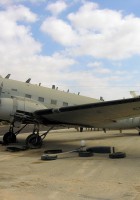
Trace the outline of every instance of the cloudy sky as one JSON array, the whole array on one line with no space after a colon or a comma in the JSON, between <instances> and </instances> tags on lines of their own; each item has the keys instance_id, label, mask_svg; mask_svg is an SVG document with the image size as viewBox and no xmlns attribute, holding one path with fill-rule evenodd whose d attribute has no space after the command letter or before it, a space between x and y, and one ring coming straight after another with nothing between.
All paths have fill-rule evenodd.
<instances>
[{"instance_id":1,"label":"cloudy sky","mask_svg":"<svg viewBox=\"0 0 140 200\"><path fill-rule=\"evenodd\" d=\"M105 100L117 99L126 97L130 97L129 90L140 92L140 4L139 0L83 0L0 0L0 73L3 77L10 73L12 79L24 81L32 77L31 82L37 84L41 82L43 86L50 86L54 84L61 90L65 90L69 89L71 93L76 93L80 92L80 94L92 97L99 98L103 96Z\"/></svg>"}]
</instances>

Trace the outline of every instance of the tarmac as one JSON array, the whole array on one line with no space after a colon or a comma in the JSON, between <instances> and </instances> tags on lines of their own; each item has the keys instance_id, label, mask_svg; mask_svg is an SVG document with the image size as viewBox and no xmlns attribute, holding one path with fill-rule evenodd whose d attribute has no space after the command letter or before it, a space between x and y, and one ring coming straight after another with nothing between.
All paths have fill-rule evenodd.
<instances>
[{"instance_id":1,"label":"tarmac","mask_svg":"<svg viewBox=\"0 0 140 200\"><path fill-rule=\"evenodd\" d=\"M105 133L102 131L90 131L78 132L74 129L61 130L51 131L45 139L42 148L16 152L12 152L6 151L6 146L0 145L0 200L24 200L28 199L33 200L109 200L140 200L140 137L136 130L126 130L121 133L118 131L109 131ZM65 152L77 149L81 144L81 140L85 140L86 147L101 146L111 146L115 147L115 151L124 152L126 153L126 157L121 159L110 159L108 154L99 154L95 153L93 157L79 157L77 153L60 154L56 160L46 161L41 160L41 156L45 150L56 149L61 149ZM23 145L28 134L30 133L18 134L18 145ZM2 136L0 136L0 140L2 140Z\"/></svg>"}]
</instances>

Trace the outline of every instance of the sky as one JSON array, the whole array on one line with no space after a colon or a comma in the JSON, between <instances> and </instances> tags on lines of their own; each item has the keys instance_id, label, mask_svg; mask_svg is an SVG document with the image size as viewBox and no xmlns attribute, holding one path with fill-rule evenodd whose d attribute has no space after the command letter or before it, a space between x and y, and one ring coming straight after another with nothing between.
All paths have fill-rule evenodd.
<instances>
[{"instance_id":1,"label":"sky","mask_svg":"<svg viewBox=\"0 0 140 200\"><path fill-rule=\"evenodd\" d=\"M140 0L50 0L0 0L0 74L4 77L10 73L10 78L16 80L25 81L31 77L31 83L36 84L42 83L42 86L50 87L55 84L60 90L69 91L76 94L80 91L80 95L87 96L100 99L101 95L105 100L109 100L127 98L131 98L130 91L135 91L138 95L140 92L140 5Z\"/></svg>"}]
</instances>

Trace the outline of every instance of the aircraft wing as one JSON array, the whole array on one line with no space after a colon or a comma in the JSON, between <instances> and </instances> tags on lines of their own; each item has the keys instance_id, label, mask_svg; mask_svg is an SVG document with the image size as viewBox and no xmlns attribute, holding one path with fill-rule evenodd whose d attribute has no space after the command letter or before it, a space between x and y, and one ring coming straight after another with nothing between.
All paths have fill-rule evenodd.
<instances>
[{"instance_id":1,"label":"aircraft wing","mask_svg":"<svg viewBox=\"0 0 140 200\"><path fill-rule=\"evenodd\" d=\"M129 99L125 99L109 101L93 103L74 106L63 107L55 109L47 109L35 111L34 114L35 118L42 123L46 125L48 124L61 125L59 124L71 125L75 125L89 127L96 127L97 124L99 126L109 122L116 122L116 120L125 118L129 118L133 117L140 116L140 98L131 98Z\"/></svg>"}]
</instances>

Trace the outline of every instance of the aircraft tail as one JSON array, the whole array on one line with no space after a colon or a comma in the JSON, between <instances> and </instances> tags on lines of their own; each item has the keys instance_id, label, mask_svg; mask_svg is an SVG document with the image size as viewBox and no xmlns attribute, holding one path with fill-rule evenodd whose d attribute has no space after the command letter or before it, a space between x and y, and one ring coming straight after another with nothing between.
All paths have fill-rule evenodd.
<instances>
[{"instance_id":1,"label":"aircraft tail","mask_svg":"<svg viewBox=\"0 0 140 200\"><path fill-rule=\"evenodd\" d=\"M135 98L135 97L139 97L139 95L137 95L135 91L130 91L130 95Z\"/></svg>"}]
</instances>

